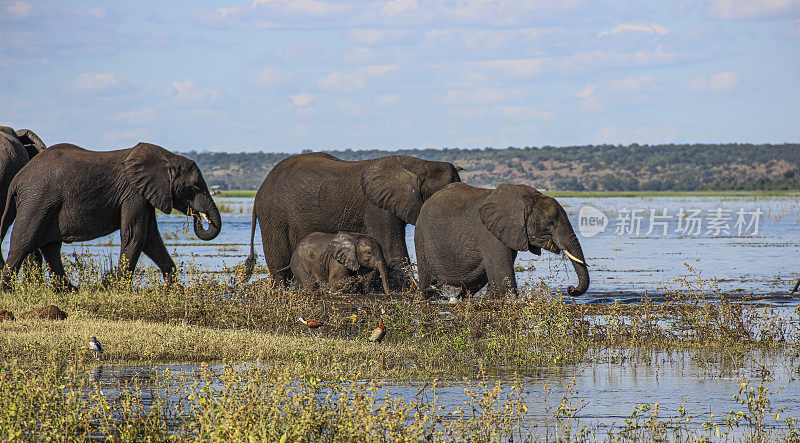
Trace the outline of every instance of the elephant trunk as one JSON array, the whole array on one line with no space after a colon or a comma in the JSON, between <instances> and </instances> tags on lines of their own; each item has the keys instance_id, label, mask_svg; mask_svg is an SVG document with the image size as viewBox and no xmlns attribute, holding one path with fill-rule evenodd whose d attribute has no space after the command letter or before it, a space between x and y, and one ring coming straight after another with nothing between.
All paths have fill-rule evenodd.
<instances>
[{"instance_id":1,"label":"elephant trunk","mask_svg":"<svg viewBox=\"0 0 800 443\"><path fill-rule=\"evenodd\" d=\"M218 209L212 198L208 195L203 193L198 193L191 202L191 206L194 211L193 217L194 219L194 230L197 237L202 240L207 241L212 240L217 237L221 230L221 217ZM207 220L209 224L208 229L203 228L203 219Z\"/></svg>"},{"instance_id":2,"label":"elephant trunk","mask_svg":"<svg viewBox=\"0 0 800 443\"><path fill-rule=\"evenodd\" d=\"M572 263L578 278L578 287L570 286L566 289L569 296L574 297L584 294L588 289L590 281L588 269L580 243L571 227L570 226L565 236L566 240L562 242L558 242L558 246L563 250Z\"/></svg>"}]
</instances>

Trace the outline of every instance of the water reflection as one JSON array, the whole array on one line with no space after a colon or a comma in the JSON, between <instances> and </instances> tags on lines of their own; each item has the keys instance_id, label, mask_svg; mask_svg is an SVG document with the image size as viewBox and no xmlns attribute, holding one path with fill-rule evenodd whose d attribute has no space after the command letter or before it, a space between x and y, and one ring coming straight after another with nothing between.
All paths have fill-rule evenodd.
<instances>
[{"instance_id":1,"label":"water reflection","mask_svg":"<svg viewBox=\"0 0 800 443\"><path fill-rule=\"evenodd\" d=\"M701 352L655 352L641 354L625 350L607 350L595 355L596 364L507 370L486 375L477 370L473 382L438 382L436 393L440 404L445 406L444 411L451 412L469 400L467 389L475 390L482 376L490 390L498 380L508 389L516 378L521 383L527 396L525 403L527 409L525 427L542 436L549 427L556 426L555 415L559 404L565 400L576 408L573 420L574 430L584 426L601 436L610 432L618 432L639 404L658 404L662 420L677 417L682 407L688 414L682 420L685 426L697 430L709 419L721 424L729 411L747 409L733 399L744 379L756 384L765 377L770 377L770 389L783 388L781 392L770 397L770 407L774 410L786 408L782 415L795 417L800 409L798 390L796 357L783 354L771 355L752 353L734 361L721 361L718 355L712 357ZM187 386L200 379L201 366L192 364L151 366L97 366L92 373L106 393L113 398L118 397L122 387L141 387L143 405L151 405L164 383ZM388 394L408 400L430 400L432 393L430 383L411 382L395 383L387 381L375 393L376 399L382 399ZM177 401L187 393L173 391L171 401ZM211 366L213 373L222 374L223 364ZM774 420L765 420L767 426L780 427ZM741 436L745 429L739 427L734 434ZM222 386L218 378L212 385Z\"/></svg>"}]
</instances>

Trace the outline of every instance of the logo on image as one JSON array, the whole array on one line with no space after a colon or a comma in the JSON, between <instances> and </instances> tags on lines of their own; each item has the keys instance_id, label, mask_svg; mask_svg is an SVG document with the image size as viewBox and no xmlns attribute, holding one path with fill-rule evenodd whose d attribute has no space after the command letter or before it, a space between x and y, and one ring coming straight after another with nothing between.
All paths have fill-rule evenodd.
<instances>
[{"instance_id":1,"label":"logo on image","mask_svg":"<svg viewBox=\"0 0 800 443\"><path fill-rule=\"evenodd\" d=\"M580 210L578 220L578 226L580 234L585 237L591 237L599 233L603 232L608 225L608 220L604 213L598 209L590 206L583 206Z\"/></svg>"}]
</instances>

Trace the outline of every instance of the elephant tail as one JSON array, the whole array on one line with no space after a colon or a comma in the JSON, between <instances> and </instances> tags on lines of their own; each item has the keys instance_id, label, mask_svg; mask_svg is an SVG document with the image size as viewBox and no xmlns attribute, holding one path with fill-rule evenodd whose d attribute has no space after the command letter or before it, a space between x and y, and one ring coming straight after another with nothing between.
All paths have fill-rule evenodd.
<instances>
[{"instance_id":1,"label":"elephant tail","mask_svg":"<svg viewBox=\"0 0 800 443\"><path fill-rule=\"evenodd\" d=\"M254 248L254 238L257 221L255 204L254 206L251 225L251 236L250 253L245 262L245 272L243 282L247 282L251 277L253 273L256 261L257 255Z\"/></svg>"},{"instance_id":2,"label":"elephant tail","mask_svg":"<svg viewBox=\"0 0 800 443\"><path fill-rule=\"evenodd\" d=\"M12 190L9 190L5 204L6 204L4 212L2 216L2 221L0 221L0 244L7 233L8 230L14 221L17 213L16 200L16 192ZM2 250L0 247L0 267L5 263L2 255Z\"/></svg>"}]
</instances>

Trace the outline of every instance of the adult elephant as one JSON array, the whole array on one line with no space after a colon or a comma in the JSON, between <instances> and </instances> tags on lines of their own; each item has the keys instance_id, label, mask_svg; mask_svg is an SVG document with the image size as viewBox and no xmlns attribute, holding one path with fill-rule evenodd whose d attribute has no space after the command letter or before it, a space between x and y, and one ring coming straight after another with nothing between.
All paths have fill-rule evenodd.
<instances>
[{"instance_id":1,"label":"adult elephant","mask_svg":"<svg viewBox=\"0 0 800 443\"><path fill-rule=\"evenodd\" d=\"M421 291L427 297L437 294L434 285L444 284L462 287L460 298L468 292L475 293L487 284L489 293L503 295L509 290L516 291L514 263L518 251L528 250L539 256L542 248L557 254L563 251L572 262L578 277L578 287L571 286L566 290L570 296L579 296L587 291L590 279L581 246L564 209L555 199L544 195L528 185L502 184L495 189L483 189L456 182L438 192L422 205L415 231L415 243Z\"/></svg>"},{"instance_id":2,"label":"adult elephant","mask_svg":"<svg viewBox=\"0 0 800 443\"><path fill-rule=\"evenodd\" d=\"M202 240L213 240L221 231L221 218L204 179L195 162L153 144L139 143L134 148L104 152L89 151L71 144L61 144L50 147L32 159L12 180L0 228L0 239L4 238L11 224L16 220L11 235L8 263L2 274L2 289L8 289L9 270L16 272L25 256L37 248L41 250L51 269L58 289L76 289L66 280L60 253L62 243L92 240L121 230L121 254L126 260L127 271L133 271L142 251L160 268L168 284L176 267L163 243L156 222L155 208L167 214L174 208L187 215L193 215L195 234ZM201 219L208 220L210 226L206 230Z\"/></svg>"},{"instance_id":3,"label":"adult elephant","mask_svg":"<svg viewBox=\"0 0 800 443\"><path fill-rule=\"evenodd\" d=\"M6 126L0 126L0 215L5 209L5 204L11 182L14 177L33 157L46 148L46 146L38 136L32 131L28 129L22 129L15 131L11 128ZM0 267L5 266L1 255L0 255ZM41 262L41 257L37 252L36 256L38 261Z\"/></svg>"},{"instance_id":4,"label":"adult elephant","mask_svg":"<svg viewBox=\"0 0 800 443\"><path fill-rule=\"evenodd\" d=\"M409 156L397 155L361 161L344 161L326 153L308 153L290 157L277 164L269 173L256 194L251 229L251 252L246 262L247 276L251 274L255 262L254 239L256 220L260 225L265 259L273 279L280 284L285 284L292 273L288 268L294 250L300 241L312 232L336 233L342 231L370 234L380 243L390 268L394 288L402 285L395 282L406 282L401 270L409 261L405 238L406 224L415 224L422 204L436 192L451 183L460 181L457 167L447 162L429 161Z\"/></svg>"}]
</instances>

